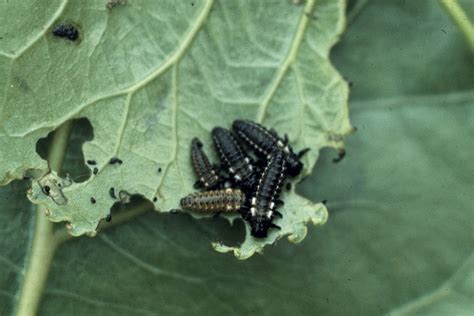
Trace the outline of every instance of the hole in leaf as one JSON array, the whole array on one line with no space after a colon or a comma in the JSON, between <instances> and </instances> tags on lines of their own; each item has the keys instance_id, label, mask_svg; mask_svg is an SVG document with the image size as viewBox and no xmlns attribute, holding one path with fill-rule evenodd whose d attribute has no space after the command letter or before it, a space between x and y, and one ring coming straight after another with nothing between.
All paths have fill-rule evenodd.
<instances>
[{"instance_id":1,"label":"hole in leaf","mask_svg":"<svg viewBox=\"0 0 474 316\"><path fill-rule=\"evenodd\" d=\"M80 118L72 121L71 131L62 166L59 172L59 177L66 177L66 175L70 175L74 182L85 182L91 175L92 170L84 164L84 155L82 151L82 146L84 142L93 140L93 128L90 122L87 118ZM48 161L48 153L49 151L56 132L56 130L51 132L44 138L39 139L36 144L36 151L41 158ZM59 170L53 170L57 172Z\"/></svg>"},{"instance_id":2,"label":"hole in leaf","mask_svg":"<svg viewBox=\"0 0 474 316\"><path fill-rule=\"evenodd\" d=\"M108 226L115 225L126 222L133 218L137 216L137 210L142 210L141 214L142 213L151 212L154 208L153 203L148 200L141 195L137 194L133 195L129 195L127 198L127 202L125 203L121 200L119 200L113 204L108 215L101 220L97 228L97 232L98 231L102 230ZM119 192L125 192L124 190Z\"/></svg>"}]
</instances>

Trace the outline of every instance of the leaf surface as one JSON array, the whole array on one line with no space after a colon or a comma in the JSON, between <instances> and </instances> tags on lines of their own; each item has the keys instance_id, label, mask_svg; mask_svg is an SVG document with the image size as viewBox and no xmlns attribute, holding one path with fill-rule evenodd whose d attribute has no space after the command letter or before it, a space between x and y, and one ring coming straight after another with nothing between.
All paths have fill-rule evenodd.
<instances>
[{"instance_id":1,"label":"leaf surface","mask_svg":"<svg viewBox=\"0 0 474 316\"><path fill-rule=\"evenodd\" d=\"M112 313L118 315L194 314L215 315L266 314L376 315L393 313L458 314L472 309L472 254L474 250L472 199L472 149L473 87L472 64L461 36L435 1L369 1L349 25L349 31L335 51L334 61L340 71L354 83L351 118L358 131L348 139L346 158L338 164L331 163L336 154L333 150L323 151L313 174L304 181L298 191L313 201L328 199L329 221L318 231L310 231L305 241L295 246L281 240L276 247L268 247L263 255L241 261L215 253L209 246L209 241L227 243L245 230L239 220L231 228L226 221L212 219L196 220L187 215L147 215L129 223L100 233L96 238L77 238L65 243L56 255L39 315ZM16 281L21 279L31 226L29 208L24 197L25 186L14 189L15 183L1 188L0 254L18 267L13 269L0 258L0 313L7 316L16 303ZM415 58L420 67L403 68ZM459 1L467 10L472 1Z\"/></svg>"},{"instance_id":2,"label":"leaf surface","mask_svg":"<svg viewBox=\"0 0 474 316\"><path fill-rule=\"evenodd\" d=\"M72 235L94 234L100 220L106 217L115 200L109 196L110 187L126 196L140 195L150 200L156 199L155 208L162 213L177 208L181 197L193 191L194 176L190 164L190 140L197 136L205 141L206 149L211 150L210 130L218 125L229 128L235 118L252 118L289 135L295 148L311 147L312 153L305 159L307 175L314 165L319 148L325 146L342 147L342 136L350 132L347 107L347 86L328 61L329 50L343 30L344 18L344 1L309 1L304 5L294 5L285 1L278 3L216 2L210 0L190 3L130 3L107 10L103 3L60 2L47 21L24 46L15 47L11 41L6 43L11 47L6 56L9 63L2 118L4 148L12 145L19 149L6 158L10 163L2 165L3 183L19 176L28 168L38 168L46 172L46 164L38 159L33 146L40 136L70 119L84 117L93 125L94 139L82 145L85 159L97 161L98 172L83 182L70 185L52 173L35 182L29 197L33 202L44 205L51 221L67 221ZM272 233L266 240L256 240L249 236L238 253L240 258L247 258L265 245L288 234L292 240L301 240L305 234L305 223L323 224L327 215L325 207L311 203L293 194L288 197L290 210L284 210L283 231ZM62 22L77 26L81 37L75 42L55 37L50 32ZM124 163L108 163L115 156ZM46 195L42 187L50 187L51 193Z\"/></svg>"}]
</instances>

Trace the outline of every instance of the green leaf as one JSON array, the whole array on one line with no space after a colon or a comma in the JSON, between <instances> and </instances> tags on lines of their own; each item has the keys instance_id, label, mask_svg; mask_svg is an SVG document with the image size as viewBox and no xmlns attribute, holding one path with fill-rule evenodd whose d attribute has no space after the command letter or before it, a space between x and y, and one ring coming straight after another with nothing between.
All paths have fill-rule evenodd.
<instances>
[{"instance_id":1,"label":"green leaf","mask_svg":"<svg viewBox=\"0 0 474 316\"><path fill-rule=\"evenodd\" d=\"M405 305L390 312L390 315L431 315L436 314L467 315L474 310L474 252L459 269L444 283L437 289Z\"/></svg>"},{"instance_id":2,"label":"green leaf","mask_svg":"<svg viewBox=\"0 0 474 316\"><path fill-rule=\"evenodd\" d=\"M356 311L362 314L384 314L441 288L450 279L457 280L459 272L466 277L461 283L453 282L453 290L460 293L457 300L436 301L455 311L468 306L472 295L472 254L474 214L471 210L470 178L474 170L467 164L458 163L469 159L469 140L467 127L472 117L474 91L429 97L404 97L356 102L352 119L358 126L358 132L348 139L346 159L333 165L334 151L324 151L314 173L299 190L317 200L326 198L331 215L327 224L317 231L310 231L305 241L295 246L285 241L267 249L264 254L239 263L231 257L215 253L208 245L209 240L229 241L233 230L242 231L242 225L231 228L225 220L196 220L185 214L156 216L151 213L129 223L99 233L96 238L77 238L64 244L58 251L39 312L46 315L70 313L87 314L107 311L117 315L170 313L181 314L258 313L307 314L346 315ZM13 218L22 214L12 207ZM4 301L8 306L14 300L5 296ZM12 231L21 231L19 222Z\"/></svg>"},{"instance_id":3,"label":"green leaf","mask_svg":"<svg viewBox=\"0 0 474 316\"><path fill-rule=\"evenodd\" d=\"M353 83L351 119L359 131L348 138L346 159L333 165L334 150L324 150L313 173L297 190L313 201L328 199L329 221L320 229L309 232L305 241L295 246L281 240L276 247L268 247L263 255L241 261L213 252L208 241L228 243L244 230L239 220L231 228L225 220L210 219L196 220L187 215L146 215L126 224L103 231L95 238L74 238L64 244L57 252L41 305L39 315L74 314L154 315L159 314L269 314L374 315L398 313L439 314L464 314L472 309L473 293L472 268L474 213L472 209L472 125L474 98L471 56L459 32L435 1L370 1L349 24L349 31L332 56L337 67ZM15 307L20 293L16 286L21 280L29 262L23 258L30 248L28 243L32 230L29 208L24 198L24 187L15 182L0 189L0 272L0 313L7 316ZM460 3L469 12L474 12L471 0Z\"/></svg>"},{"instance_id":4,"label":"green leaf","mask_svg":"<svg viewBox=\"0 0 474 316\"><path fill-rule=\"evenodd\" d=\"M15 299L15 294L17 290L17 283L21 278L24 271L24 266L25 254L31 246L31 236L34 220L33 212L34 207L25 197L25 193L28 183L25 181L16 181L7 186L0 187L0 272L0 315L6 315L6 312L11 310Z\"/></svg>"},{"instance_id":5,"label":"green leaf","mask_svg":"<svg viewBox=\"0 0 474 316\"><path fill-rule=\"evenodd\" d=\"M474 215L471 195L473 166L466 163L472 154L468 125L472 119L474 106L474 91L462 92L433 96L381 98L370 101L356 101L351 103L353 107L351 119L358 128L358 132L348 140L346 160L334 167L327 155L322 155L320 163L316 168L314 178L304 185L301 193L328 200L329 220L318 239L310 241L321 252L317 261L312 261L313 268L322 270L313 274L313 281L326 290L336 283L330 294L317 290L314 295L325 295L330 302L345 302L323 307L321 313L348 314L351 310L360 310L364 314L384 314L430 293L443 288L443 284L453 277L458 269L469 262L473 254L473 236ZM444 308L456 310L469 308L468 300L458 300L459 306L450 306L447 300ZM459 287L460 295L471 299L474 295L469 287ZM318 188L317 195L313 188Z\"/></svg>"},{"instance_id":6,"label":"green leaf","mask_svg":"<svg viewBox=\"0 0 474 316\"><path fill-rule=\"evenodd\" d=\"M342 137L351 131L347 107L348 87L328 61L329 51L344 28L344 1L309 1L302 7L285 1L268 6L262 3L242 2L214 2L210 0L190 3L130 3L108 10L103 3L60 3L41 30L33 29L36 35L22 47L15 47L7 40L8 84L19 78L19 83L6 88L2 120L4 148L14 146L21 149L12 153L0 174L4 175L4 182L20 176L27 166L47 171L45 163L29 166L30 160L39 161L33 147L39 137L68 120L81 117L89 118L94 130L94 139L83 145L85 160L97 161L98 173L81 183L72 183L51 172L35 182L29 196L30 200L45 207L48 218L53 222L66 221L72 235L95 234L99 222L106 217L115 201L108 193L111 187L127 196L140 195L151 201L157 197L156 208L160 213L176 208L181 197L193 191L194 176L190 164L189 153L190 141L195 135L206 141L206 147L211 148L210 130L217 125L229 127L235 118L252 118L289 135L296 149L310 147L313 153L305 159L307 175L314 165L320 148L325 146L342 147ZM283 231L272 233L266 240L256 240L249 235L236 255L245 259L286 234L291 240L300 241L306 233L306 223L322 224L327 216L326 208L289 193L284 219L277 223L283 226ZM76 42L54 37L50 30L63 22L77 25L81 38ZM119 157L124 164L108 164L112 157ZM52 190L48 196L41 189L47 186ZM218 246L221 251L236 249Z\"/></svg>"}]
</instances>

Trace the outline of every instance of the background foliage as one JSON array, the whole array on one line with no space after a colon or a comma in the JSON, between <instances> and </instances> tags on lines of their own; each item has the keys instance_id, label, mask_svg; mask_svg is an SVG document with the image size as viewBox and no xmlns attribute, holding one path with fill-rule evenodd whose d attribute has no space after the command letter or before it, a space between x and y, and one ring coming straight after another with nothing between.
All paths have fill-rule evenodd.
<instances>
[{"instance_id":1,"label":"background foliage","mask_svg":"<svg viewBox=\"0 0 474 316\"><path fill-rule=\"evenodd\" d=\"M243 238L243 225L236 223L240 237L229 232L229 224L223 220L196 220L187 215L145 215L125 224L106 230L93 239L84 237L65 242L56 254L40 309L40 314L104 314L112 312L119 315L168 313L181 314L204 314L275 313L282 314L315 313L336 315L353 314L465 313L473 309L474 293L474 219L472 191L473 149L474 61L458 30L435 1L359 1L349 5L349 29L331 55L336 67L353 85L350 104L352 124L358 128L357 133L347 139L347 157L337 165L331 161L337 154L332 150L324 150L312 174L297 189L313 201L328 199L329 222L319 230L309 230L307 238L296 246L283 241L265 250L265 254L242 262L230 256L216 253L209 246L209 241ZM6 314L13 310L33 221L34 210L24 196L25 182L15 182L0 189L0 312ZM472 2L466 1L461 3L472 18L474 14ZM69 164L73 165L79 159L71 152ZM72 135L83 135L80 129Z\"/></svg>"}]
</instances>

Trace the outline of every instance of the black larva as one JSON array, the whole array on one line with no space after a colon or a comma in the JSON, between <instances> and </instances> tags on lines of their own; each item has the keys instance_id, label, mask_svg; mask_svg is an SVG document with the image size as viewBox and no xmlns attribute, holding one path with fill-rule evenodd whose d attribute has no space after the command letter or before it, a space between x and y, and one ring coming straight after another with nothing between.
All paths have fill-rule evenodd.
<instances>
[{"instance_id":1,"label":"black larva","mask_svg":"<svg viewBox=\"0 0 474 316\"><path fill-rule=\"evenodd\" d=\"M344 158L346 154L346 151L343 149L339 149L338 152L338 157L333 159L332 161L335 163L339 163Z\"/></svg>"},{"instance_id":2,"label":"black larva","mask_svg":"<svg viewBox=\"0 0 474 316\"><path fill-rule=\"evenodd\" d=\"M287 176L287 158L283 151L275 151L269 160L264 170L261 175L255 191L250 197L246 205L242 210L241 214L244 219L249 222L251 229L251 235L258 238L263 238L267 236L268 229L273 228L281 228L272 222L275 216L282 216L275 208L284 203L278 199L281 191L282 186Z\"/></svg>"},{"instance_id":3,"label":"black larva","mask_svg":"<svg viewBox=\"0 0 474 316\"><path fill-rule=\"evenodd\" d=\"M75 26L71 25L66 25L62 24L58 26L52 31L52 32L54 36L62 38L65 38L71 41L73 41L77 40L79 36L79 32Z\"/></svg>"},{"instance_id":4,"label":"black larva","mask_svg":"<svg viewBox=\"0 0 474 316\"><path fill-rule=\"evenodd\" d=\"M110 164L114 164L119 163L117 164L122 164L123 162L122 160L116 157L112 157L114 158L111 158L109 162Z\"/></svg>"},{"instance_id":5,"label":"black larva","mask_svg":"<svg viewBox=\"0 0 474 316\"><path fill-rule=\"evenodd\" d=\"M215 127L212 131L213 140L218 153L224 166L226 167L228 172L232 177L233 182L242 187L246 191L252 191L257 181L255 169L251 162L249 157L245 155L237 141L232 134L228 130L221 127Z\"/></svg>"},{"instance_id":6,"label":"black larva","mask_svg":"<svg viewBox=\"0 0 474 316\"><path fill-rule=\"evenodd\" d=\"M245 195L240 189L236 189L226 188L228 189L215 190L192 193L181 199L180 203L182 208L190 211L207 213L224 212L235 212L239 211L245 200Z\"/></svg>"},{"instance_id":7,"label":"black larva","mask_svg":"<svg viewBox=\"0 0 474 316\"><path fill-rule=\"evenodd\" d=\"M191 158L192 164L194 168L195 173L198 179L194 186L195 188L199 188L212 189L217 188L220 184L220 178L215 168L211 165L207 156L203 150L203 144L197 137L192 139L191 146Z\"/></svg>"},{"instance_id":8,"label":"black larva","mask_svg":"<svg viewBox=\"0 0 474 316\"><path fill-rule=\"evenodd\" d=\"M91 197L90 200L92 204L95 204L96 203L96 199L93 197Z\"/></svg>"},{"instance_id":9,"label":"black larva","mask_svg":"<svg viewBox=\"0 0 474 316\"><path fill-rule=\"evenodd\" d=\"M303 165L300 159L310 148L303 149L297 154L294 153L292 148L288 143L288 139L286 135L282 138L273 130L269 130L257 123L247 120L235 120L233 123L233 129L242 140L253 149L256 154L262 158L269 159L270 155L277 149L279 149L285 153L288 166L287 172L292 177L296 176L301 172Z\"/></svg>"},{"instance_id":10,"label":"black larva","mask_svg":"<svg viewBox=\"0 0 474 316\"><path fill-rule=\"evenodd\" d=\"M96 167L94 167L93 172L93 173L95 176L98 172L98 168Z\"/></svg>"},{"instance_id":11,"label":"black larva","mask_svg":"<svg viewBox=\"0 0 474 316\"><path fill-rule=\"evenodd\" d=\"M87 160L87 164L92 165L96 165L97 164L95 160Z\"/></svg>"},{"instance_id":12,"label":"black larva","mask_svg":"<svg viewBox=\"0 0 474 316\"><path fill-rule=\"evenodd\" d=\"M109 194L113 199L117 199L117 197L115 193L115 190L112 186L109 190Z\"/></svg>"}]
</instances>

